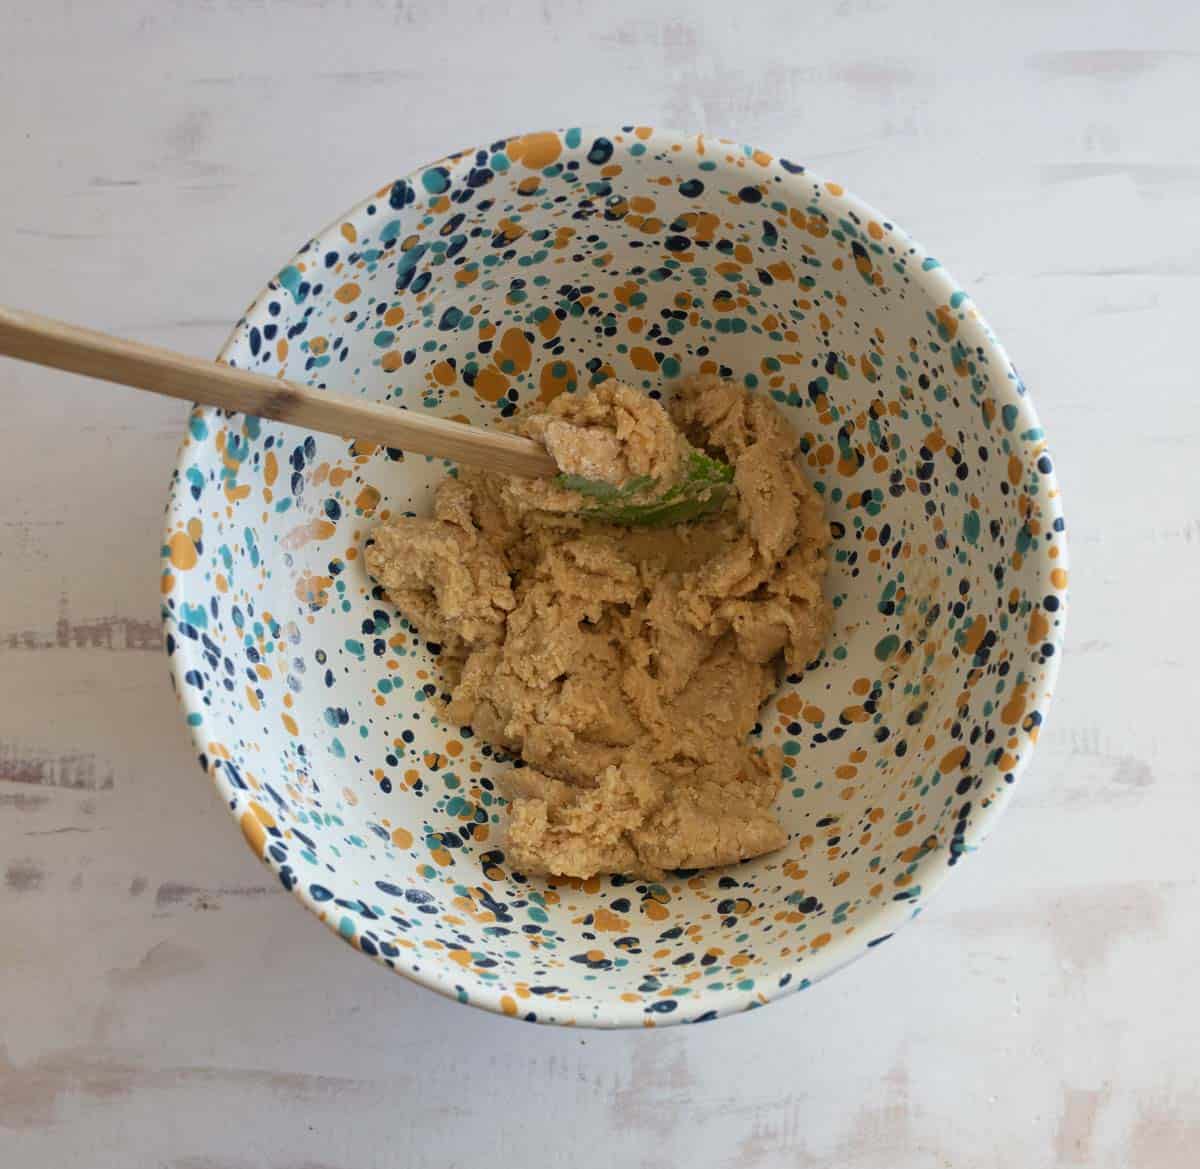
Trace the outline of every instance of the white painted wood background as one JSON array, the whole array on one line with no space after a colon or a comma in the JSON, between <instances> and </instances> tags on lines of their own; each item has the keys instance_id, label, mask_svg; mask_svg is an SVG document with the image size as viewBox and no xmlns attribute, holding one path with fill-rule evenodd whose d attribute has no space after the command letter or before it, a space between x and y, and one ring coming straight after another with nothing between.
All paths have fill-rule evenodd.
<instances>
[{"instance_id":1,"label":"white painted wood background","mask_svg":"<svg viewBox=\"0 0 1200 1169\"><path fill-rule=\"evenodd\" d=\"M1200 17L1189 3L743 2L418 3L401 0L5 0L0 28L0 299L200 354L213 354L243 306L304 238L373 188L446 150L549 125L637 120L725 134L804 161L874 202L931 247L976 296L1033 389L1064 485L1073 563L1069 653L1042 746L1002 826L916 923L873 956L810 991L740 1019L659 1033L585 1033L527 1027L449 1004L337 946L252 858L193 760L157 645L159 521L185 409L109 387L0 362L0 1165L5 1169L371 1169L376 1166L723 1167L1192 1169L1200 1159L1197 683L1200 480L1196 337L1200 312Z\"/></svg>"}]
</instances>

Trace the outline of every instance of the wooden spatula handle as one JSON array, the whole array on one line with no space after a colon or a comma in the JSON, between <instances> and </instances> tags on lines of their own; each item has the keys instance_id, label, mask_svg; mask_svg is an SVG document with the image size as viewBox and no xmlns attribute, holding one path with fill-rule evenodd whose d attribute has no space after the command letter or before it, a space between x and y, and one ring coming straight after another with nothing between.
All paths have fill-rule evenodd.
<instances>
[{"instance_id":1,"label":"wooden spatula handle","mask_svg":"<svg viewBox=\"0 0 1200 1169\"><path fill-rule=\"evenodd\" d=\"M328 434L367 441L420 454L436 456L494 471L531 477L555 474L558 468L543 447L528 439L479 429L386 404L358 400L301 386L282 380L96 332L26 312L0 307L0 354L160 394L287 423Z\"/></svg>"}]
</instances>

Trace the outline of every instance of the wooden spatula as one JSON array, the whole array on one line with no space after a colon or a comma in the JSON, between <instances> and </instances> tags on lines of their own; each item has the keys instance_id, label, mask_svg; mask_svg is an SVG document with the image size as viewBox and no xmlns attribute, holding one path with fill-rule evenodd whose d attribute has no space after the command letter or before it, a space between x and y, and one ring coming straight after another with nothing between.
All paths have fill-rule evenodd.
<instances>
[{"instance_id":1,"label":"wooden spatula","mask_svg":"<svg viewBox=\"0 0 1200 1169\"><path fill-rule=\"evenodd\" d=\"M225 365L93 331L30 313L0 307L0 354L176 398L287 423L308 429L464 463L487 470L526 477L552 476L559 470L543 445L522 437L476 428L391 405L353 399Z\"/></svg>"}]
</instances>

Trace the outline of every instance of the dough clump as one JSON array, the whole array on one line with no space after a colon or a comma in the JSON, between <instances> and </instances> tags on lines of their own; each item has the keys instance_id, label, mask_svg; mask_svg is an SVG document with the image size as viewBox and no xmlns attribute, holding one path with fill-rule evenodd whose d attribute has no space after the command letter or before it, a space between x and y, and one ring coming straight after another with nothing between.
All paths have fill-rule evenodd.
<instances>
[{"instance_id":1,"label":"dough clump","mask_svg":"<svg viewBox=\"0 0 1200 1169\"><path fill-rule=\"evenodd\" d=\"M656 529L620 527L579 517L583 496L552 484L464 469L438 487L434 518L399 518L377 528L364 556L369 571L425 640L439 642L451 693L446 715L524 761L503 780L509 808L505 854L517 871L584 878L608 872L658 878L664 871L722 865L773 851L787 841L772 808L783 768L779 750L747 742L782 668L798 672L820 651L830 616L822 590L828 540L822 505L797 463L798 436L770 401L710 375L684 380L668 407L614 380L516 418L513 429L544 442L564 472L619 483L644 475L669 484L690 444L734 466L734 491L720 512L688 524Z\"/></svg>"}]
</instances>

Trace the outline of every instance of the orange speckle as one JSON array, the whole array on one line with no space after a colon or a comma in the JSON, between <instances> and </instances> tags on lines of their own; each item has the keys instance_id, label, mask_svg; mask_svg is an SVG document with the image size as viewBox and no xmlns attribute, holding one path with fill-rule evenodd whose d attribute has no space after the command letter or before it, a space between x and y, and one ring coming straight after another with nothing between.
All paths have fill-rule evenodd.
<instances>
[{"instance_id":1,"label":"orange speckle","mask_svg":"<svg viewBox=\"0 0 1200 1169\"><path fill-rule=\"evenodd\" d=\"M506 217L501 219L497 226L498 233L501 237L509 242L513 242L525 234L525 229L521 224L514 220Z\"/></svg>"},{"instance_id":2,"label":"orange speckle","mask_svg":"<svg viewBox=\"0 0 1200 1169\"><path fill-rule=\"evenodd\" d=\"M349 242L353 243L357 241L357 232L354 225L348 222L342 224L340 228L341 235Z\"/></svg>"},{"instance_id":3,"label":"orange speckle","mask_svg":"<svg viewBox=\"0 0 1200 1169\"><path fill-rule=\"evenodd\" d=\"M484 401L493 403L499 400L508 390L508 379L494 367L488 367L478 372L473 389L477 397Z\"/></svg>"},{"instance_id":4,"label":"orange speckle","mask_svg":"<svg viewBox=\"0 0 1200 1169\"><path fill-rule=\"evenodd\" d=\"M1049 620L1044 612L1039 609L1032 613L1030 620L1027 638L1029 644L1039 644L1045 640L1049 632Z\"/></svg>"},{"instance_id":5,"label":"orange speckle","mask_svg":"<svg viewBox=\"0 0 1200 1169\"><path fill-rule=\"evenodd\" d=\"M393 306L386 311L384 315L384 324L390 327L394 326L402 322L405 316L405 311L403 307L399 306Z\"/></svg>"},{"instance_id":6,"label":"orange speckle","mask_svg":"<svg viewBox=\"0 0 1200 1169\"><path fill-rule=\"evenodd\" d=\"M403 361L402 354L397 350L390 350L383 355L380 361L380 366L384 371L389 373L394 372L400 368Z\"/></svg>"},{"instance_id":7,"label":"orange speckle","mask_svg":"<svg viewBox=\"0 0 1200 1169\"><path fill-rule=\"evenodd\" d=\"M789 692L780 698L777 705L780 713L793 719L801 714L802 706L802 701L795 692Z\"/></svg>"},{"instance_id":8,"label":"orange speckle","mask_svg":"<svg viewBox=\"0 0 1200 1169\"><path fill-rule=\"evenodd\" d=\"M381 496L379 490L372 486L366 484L355 499L355 506L366 515L372 515L380 501Z\"/></svg>"},{"instance_id":9,"label":"orange speckle","mask_svg":"<svg viewBox=\"0 0 1200 1169\"><path fill-rule=\"evenodd\" d=\"M977 615L972 623L964 633L963 638L963 647L967 653L974 654L979 648L987 632L987 621L982 615Z\"/></svg>"},{"instance_id":10,"label":"orange speckle","mask_svg":"<svg viewBox=\"0 0 1200 1169\"><path fill-rule=\"evenodd\" d=\"M198 559L197 551L193 539L185 532L179 531L172 534L168 541L169 556L170 562L177 570L186 571L194 567Z\"/></svg>"},{"instance_id":11,"label":"orange speckle","mask_svg":"<svg viewBox=\"0 0 1200 1169\"><path fill-rule=\"evenodd\" d=\"M1022 683L1016 687L1012 696L1001 710L1001 717L1007 725L1016 725L1024 715L1026 703L1026 684Z\"/></svg>"},{"instance_id":12,"label":"orange speckle","mask_svg":"<svg viewBox=\"0 0 1200 1169\"><path fill-rule=\"evenodd\" d=\"M657 372L658 366L653 354L648 348L637 346L630 350L630 358L635 368L642 371L651 372Z\"/></svg>"},{"instance_id":13,"label":"orange speckle","mask_svg":"<svg viewBox=\"0 0 1200 1169\"><path fill-rule=\"evenodd\" d=\"M313 541L326 539L333 535L336 529L334 524L328 520L314 519L291 530L281 541L281 546L289 551L298 549Z\"/></svg>"},{"instance_id":14,"label":"orange speckle","mask_svg":"<svg viewBox=\"0 0 1200 1169\"><path fill-rule=\"evenodd\" d=\"M242 813L239 822L243 834L248 844L255 854L261 857L265 847L267 836L266 832L262 824L252 811L247 810Z\"/></svg>"},{"instance_id":15,"label":"orange speckle","mask_svg":"<svg viewBox=\"0 0 1200 1169\"><path fill-rule=\"evenodd\" d=\"M514 998L509 995L503 995L500 1000L502 1010L506 1015L515 1016L518 1010L517 1004Z\"/></svg>"},{"instance_id":16,"label":"orange speckle","mask_svg":"<svg viewBox=\"0 0 1200 1169\"><path fill-rule=\"evenodd\" d=\"M967 754L966 748L960 745L952 749L944 755L939 764L939 769L943 774L947 774L961 765Z\"/></svg>"},{"instance_id":17,"label":"orange speckle","mask_svg":"<svg viewBox=\"0 0 1200 1169\"><path fill-rule=\"evenodd\" d=\"M562 149L561 141L558 135L552 132L540 132L526 135L508 142L507 153L510 158L529 169L540 169L550 165L559 157Z\"/></svg>"},{"instance_id":18,"label":"orange speckle","mask_svg":"<svg viewBox=\"0 0 1200 1169\"><path fill-rule=\"evenodd\" d=\"M455 381L457 376L455 367L448 360L443 360L436 363L431 371L434 379L440 386L451 386Z\"/></svg>"},{"instance_id":19,"label":"orange speckle","mask_svg":"<svg viewBox=\"0 0 1200 1169\"><path fill-rule=\"evenodd\" d=\"M347 304L351 303L357 299L361 294L361 288L356 282L347 282L339 287L335 292L335 297L340 303Z\"/></svg>"},{"instance_id":20,"label":"orange speckle","mask_svg":"<svg viewBox=\"0 0 1200 1169\"><path fill-rule=\"evenodd\" d=\"M628 930L629 926L628 920L602 906L594 913L594 929L599 932L623 932Z\"/></svg>"},{"instance_id":21,"label":"orange speckle","mask_svg":"<svg viewBox=\"0 0 1200 1169\"><path fill-rule=\"evenodd\" d=\"M284 713L281 716L282 723L289 733L294 736L299 735L298 726L294 718L290 714Z\"/></svg>"},{"instance_id":22,"label":"orange speckle","mask_svg":"<svg viewBox=\"0 0 1200 1169\"><path fill-rule=\"evenodd\" d=\"M294 594L299 601L314 610L319 610L327 604L329 599L329 589L333 582L331 577L321 576L306 572L297 580L294 590Z\"/></svg>"},{"instance_id":23,"label":"orange speckle","mask_svg":"<svg viewBox=\"0 0 1200 1169\"><path fill-rule=\"evenodd\" d=\"M529 369L532 359L531 347L522 330L516 327L511 327L505 331L501 338L499 346L500 366L505 373L523 373ZM510 362L513 369L506 368Z\"/></svg>"},{"instance_id":24,"label":"orange speckle","mask_svg":"<svg viewBox=\"0 0 1200 1169\"><path fill-rule=\"evenodd\" d=\"M1067 570L1060 568L1054 568L1050 574L1051 583L1058 589L1066 589L1068 578Z\"/></svg>"},{"instance_id":25,"label":"orange speckle","mask_svg":"<svg viewBox=\"0 0 1200 1169\"><path fill-rule=\"evenodd\" d=\"M578 383L578 374L574 363L568 360L552 360L543 365L539 380L539 403L547 403L563 392L573 390Z\"/></svg>"}]
</instances>

